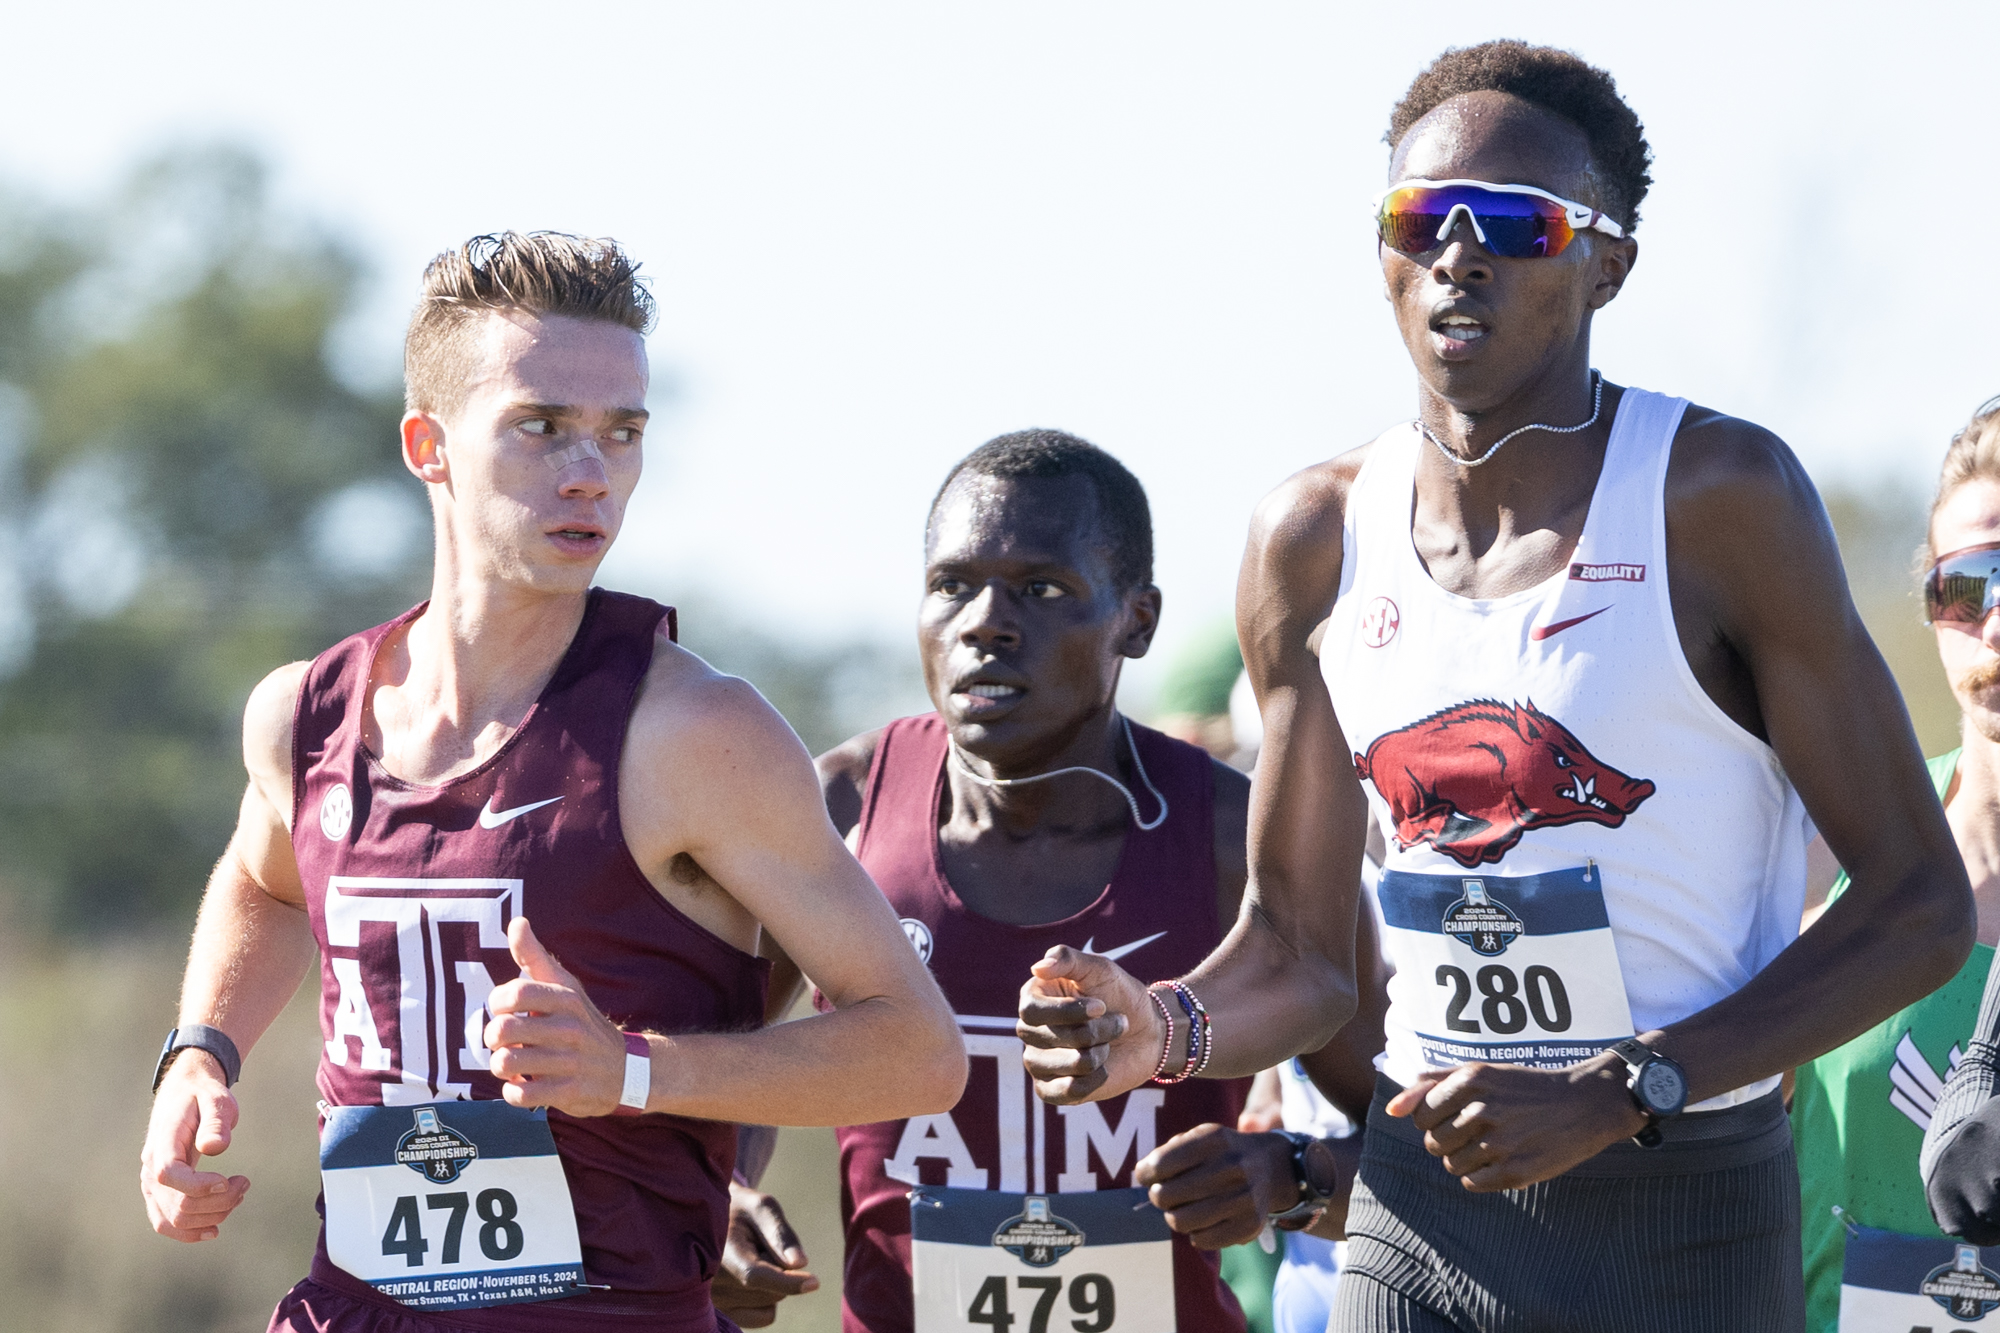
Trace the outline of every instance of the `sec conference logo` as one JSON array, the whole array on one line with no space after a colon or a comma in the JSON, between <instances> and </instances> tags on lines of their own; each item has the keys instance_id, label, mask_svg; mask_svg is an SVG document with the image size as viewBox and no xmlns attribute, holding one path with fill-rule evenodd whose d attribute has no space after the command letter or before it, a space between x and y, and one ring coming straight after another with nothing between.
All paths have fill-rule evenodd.
<instances>
[{"instance_id":1,"label":"sec conference logo","mask_svg":"<svg viewBox=\"0 0 2000 1333\"><path fill-rule=\"evenodd\" d=\"M1379 648L1388 644L1396 635L1400 622L1399 610L1393 600L1385 596L1378 596L1371 601L1363 612L1360 622L1360 631L1363 642L1369 647Z\"/></svg>"},{"instance_id":2,"label":"sec conference logo","mask_svg":"<svg viewBox=\"0 0 2000 1333\"><path fill-rule=\"evenodd\" d=\"M344 784L335 784L323 797L320 809L320 824L323 834L330 840L339 841L345 837L350 829L353 813L353 805L350 789Z\"/></svg>"},{"instance_id":3,"label":"sec conference logo","mask_svg":"<svg viewBox=\"0 0 2000 1333\"><path fill-rule=\"evenodd\" d=\"M900 923L906 936L922 962L929 963L933 949L933 938L932 933L926 923L916 918L901 918Z\"/></svg>"}]
</instances>

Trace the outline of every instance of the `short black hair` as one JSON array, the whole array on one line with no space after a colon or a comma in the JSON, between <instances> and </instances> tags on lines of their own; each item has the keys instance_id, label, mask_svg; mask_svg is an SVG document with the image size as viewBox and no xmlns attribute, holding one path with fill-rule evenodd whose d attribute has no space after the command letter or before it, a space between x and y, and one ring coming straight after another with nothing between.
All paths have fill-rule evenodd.
<instances>
[{"instance_id":1,"label":"short black hair","mask_svg":"<svg viewBox=\"0 0 2000 1333\"><path fill-rule=\"evenodd\" d=\"M1481 91L1504 92L1571 122L1586 134L1593 162L1609 195L1604 210L1630 230L1638 225L1639 207L1650 187L1651 154L1640 119L1619 95L1613 76L1568 51L1511 40L1496 40L1473 46L1448 49L1418 75L1393 111L1385 138L1393 150L1417 121L1450 98Z\"/></svg>"},{"instance_id":2,"label":"short black hair","mask_svg":"<svg viewBox=\"0 0 2000 1333\"><path fill-rule=\"evenodd\" d=\"M1111 454L1076 436L1053 429L1028 429L998 436L979 446L953 467L933 499L926 525L927 536L938 507L955 482L964 474L1002 478L1086 478L1094 491L1100 535L1109 554L1112 577L1121 592L1153 583L1153 536L1148 499L1139 480Z\"/></svg>"}]
</instances>

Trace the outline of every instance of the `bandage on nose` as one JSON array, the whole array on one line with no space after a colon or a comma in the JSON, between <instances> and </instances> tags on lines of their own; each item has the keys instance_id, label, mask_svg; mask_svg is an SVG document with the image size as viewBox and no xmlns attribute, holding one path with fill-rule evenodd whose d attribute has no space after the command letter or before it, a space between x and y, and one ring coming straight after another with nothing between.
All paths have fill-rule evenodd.
<instances>
[{"instance_id":1,"label":"bandage on nose","mask_svg":"<svg viewBox=\"0 0 2000 1333\"><path fill-rule=\"evenodd\" d=\"M544 458L545 463L551 472L559 472L570 465L585 458L593 458L603 464L604 456L595 441L587 439L569 448L549 453Z\"/></svg>"}]
</instances>

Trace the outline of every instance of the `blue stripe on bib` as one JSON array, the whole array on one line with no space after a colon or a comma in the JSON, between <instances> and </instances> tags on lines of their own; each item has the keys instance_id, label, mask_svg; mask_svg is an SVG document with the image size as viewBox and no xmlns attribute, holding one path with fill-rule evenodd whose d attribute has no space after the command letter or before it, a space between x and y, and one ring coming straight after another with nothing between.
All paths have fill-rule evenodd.
<instances>
[{"instance_id":1,"label":"blue stripe on bib","mask_svg":"<svg viewBox=\"0 0 2000 1333\"><path fill-rule=\"evenodd\" d=\"M499 1100L467 1100L424 1104L445 1125L473 1142L481 1159L549 1155L553 1144L546 1127L547 1109L522 1110ZM323 1170L374 1167L394 1162L398 1142L412 1130L415 1107L352 1106L327 1108L319 1161ZM385 1109L402 1112L398 1115L383 1115Z\"/></svg>"},{"instance_id":2,"label":"blue stripe on bib","mask_svg":"<svg viewBox=\"0 0 2000 1333\"><path fill-rule=\"evenodd\" d=\"M1466 895L1467 884L1477 884L1517 916L1526 935L1541 936L1610 928L1601 886L1601 872L1580 867L1538 875L1514 876L1468 874L1428 875L1385 869L1380 878L1378 893L1384 922L1387 927L1435 934L1440 932L1446 912Z\"/></svg>"},{"instance_id":3,"label":"blue stripe on bib","mask_svg":"<svg viewBox=\"0 0 2000 1333\"><path fill-rule=\"evenodd\" d=\"M1023 1195L994 1191L955 1189L926 1185L913 1192L912 1207L913 1237L918 1240L948 1244L991 1246L999 1226L1023 1211ZM1162 1213L1147 1201L1145 1189L1128 1189L1045 1195L1052 1212L1084 1233L1086 1244L1093 1247L1168 1240L1171 1234Z\"/></svg>"}]
</instances>

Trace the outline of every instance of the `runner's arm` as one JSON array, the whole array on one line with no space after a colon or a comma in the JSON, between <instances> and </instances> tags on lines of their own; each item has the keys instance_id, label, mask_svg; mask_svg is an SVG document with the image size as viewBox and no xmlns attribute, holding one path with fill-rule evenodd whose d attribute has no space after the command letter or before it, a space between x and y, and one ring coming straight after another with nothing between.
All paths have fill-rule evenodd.
<instances>
[{"instance_id":1,"label":"runner's arm","mask_svg":"<svg viewBox=\"0 0 2000 1333\"><path fill-rule=\"evenodd\" d=\"M306 664L294 664L271 674L256 688L246 708L244 749L250 776L234 836L212 874L199 913L183 985L178 1025L203 1024L223 1030L245 1057L301 983L315 952L285 816L290 811L292 710ZM155 1231L181 1241L209 1240L248 1190L248 1178L197 1170L197 1159L227 1150L239 1111L217 1062L205 1052L186 1048L174 1059L154 1099L141 1159L141 1190Z\"/></svg>"},{"instance_id":2,"label":"runner's arm","mask_svg":"<svg viewBox=\"0 0 2000 1333\"><path fill-rule=\"evenodd\" d=\"M1358 1127L1364 1127L1375 1093L1377 1079L1375 1060L1386 1047L1385 1020L1389 1005L1387 986L1393 971L1381 949L1378 927L1373 908L1365 904L1357 914L1356 955L1362 983L1355 1017L1320 1050L1299 1055L1299 1064L1320 1094L1333 1104Z\"/></svg>"},{"instance_id":3,"label":"runner's arm","mask_svg":"<svg viewBox=\"0 0 2000 1333\"><path fill-rule=\"evenodd\" d=\"M1820 499L1791 451L1767 433L1723 418L1675 445L1688 464L1668 492L1670 548L1714 606L1714 633L1742 659L1755 686L1755 706L1772 747L1851 885L1798 939L1734 995L1664 1030L1658 1045L1686 1067L1695 1101L1780 1073L1832 1049L1947 982L1963 964L1974 942L1975 918L1969 883L1894 680L1848 596L1836 541ZM1771 578L1780 569L1811 571L1811 577ZM1691 540L1672 543L1674 528L1687 530Z\"/></svg>"},{"instance_id":4,"label":"runner's arm","mask_svg":"<svg viewBox=\"0 0 2000 1333\"><path fill-rule=\"evenodd\" d=\"M881 730L859 735L813 760L828 815L846 847L855 852L865 784ZM758 954L772 963L767 993L766 1024L782 1021L811 987L811 982L768 930L761 931Z\"/></svg>"},{"instance_id":5,"label":"runner's arm","mask_svg":"<svg viewBox=\"0 0 2000 1333\"><path fill-rule=\"evenodd\" d=\"M758 954L772 963L767 990L764 1021L766 1025L784 1022L806 987L805 977L766 933L761 936ZM743 1123L738 1126L737 1160L735 1173L739 1189L746 1185L755 1190L776 1149L778 1127L764 1124Z\"/></svg>"},{"instance_id":6,"label":"runner's arm","mask_svg":"<svg viewBox=\"0 0 2000 1333\"><path fill-rule=\"evenodd\" d=\"M811 761L795 734L754 688L674 649L634 709L621 773L627 837L643 867L686 855L813 980L834 1011L743 1033L648 1035L653 1065L647 1110L722 1121L837 1126L939 1112L956 1103L966 1076L966 1059L955 1019L882 895L843 843L829 819ZM618 1104L624 1065L623 1039L522 924L513 942L525 975L494 990L487 1038L510 1103L552 1106L580 1115L606 1114Z\"/></svg>"},{"instance_id":7,"label":"runner's arm","mask_svg":"<svg viewBox=\"0 0 2000 1333\"><path fill-rule=\"evenodd\" d=\"M1211 1124L1174 1137L1136 1166L1133 1182L1149 1187L1151 1199L1176 1231L1188 1234L1199 1248L1212 1248L1241 1243L1257 1235L1269 1214L1297 1203L1291 1140L1277 1133L1245 1130L1241 1119L1235 1132ZM1372 907L1363 906L1357 913L1356 956L1363 961L1364 983L1356 1016L1322 1050L1297 1057L1319 1090L1356 1125L1356 1133L1325 1140L1338 1162L1340 1187L1309 1232L1330 1239L1343 1238L1348 1203L1359 1160L1367 1112L1375 1091L1374 1057L1383 1049L1388 967L1380 952ZM1277 1100L1275 1069L1258 1074L1272 1081L1271 1099Z\"/></svg>"},{"instance_id":8,"label":"runner's arm","mask_svg":"<svg viewBox=\"0 0 2000 1333\"><path fill-rule=\"evenodd\" d=\"M789 1296L817 1290L819 1280L806 1269L807 1258L786 1218L779 1200L757 1188L775 1150L778 1131L769 1125L742 1125L738 1133L737 1182L732 1184L730 1222L723 1258L711 1288L714 1305L742 1327L764 1327L774 1321L778 1304ZM879 731L858 736L814 760L823 796L837 834L853 849L865 782ZM758 953L773 962L766 1012L766 1023L782 1021L810 983L767 932L763 932Z\"/></svg>"},{"instance_id":9,"label":"runner's arm","mask_svg":"<svg viewBox=\"0 0 2000 1333\"><path fill-rule=\"evenodd\" d=\"M1365 832L1365 800L1319 668L1318 643L1338 589L1342 548L1342 499L1361 458L1359 451L1295 476L1262 504L1252 526L1238 588L1238 632L1264 721L1265 740L1251 794L1248 885L1234 926L1214 952L1185 978L1213 1019L1214 1053L1206 1075L1241 1077L1328 1042L1355 1011L1354 936ZM1038 963L1023 991L1019 1030L1039 1095L1056 1104L1101 1099L1135 1088L1151 1075L1169 1034L1137 979L1108 961L1063 946ZM1184 1044L1185 1026L1174 1021L1171 1040Z\"/></svg>"},{"instance_id":10,"label":"runner's arm","mask_svg":"<svg viewBox=\"0 0 2000 1333\"><path fill-rule=\"evenodd\" d=\"M2000 953L1989 968L1976 1025L1939 1098L1923 1140L1920 1163L1930 1209L1940 1229L1983 1246L2000 1244L2000 1101L1994 1094L2000 1087Z\"/></svg>"}]
</instances>

